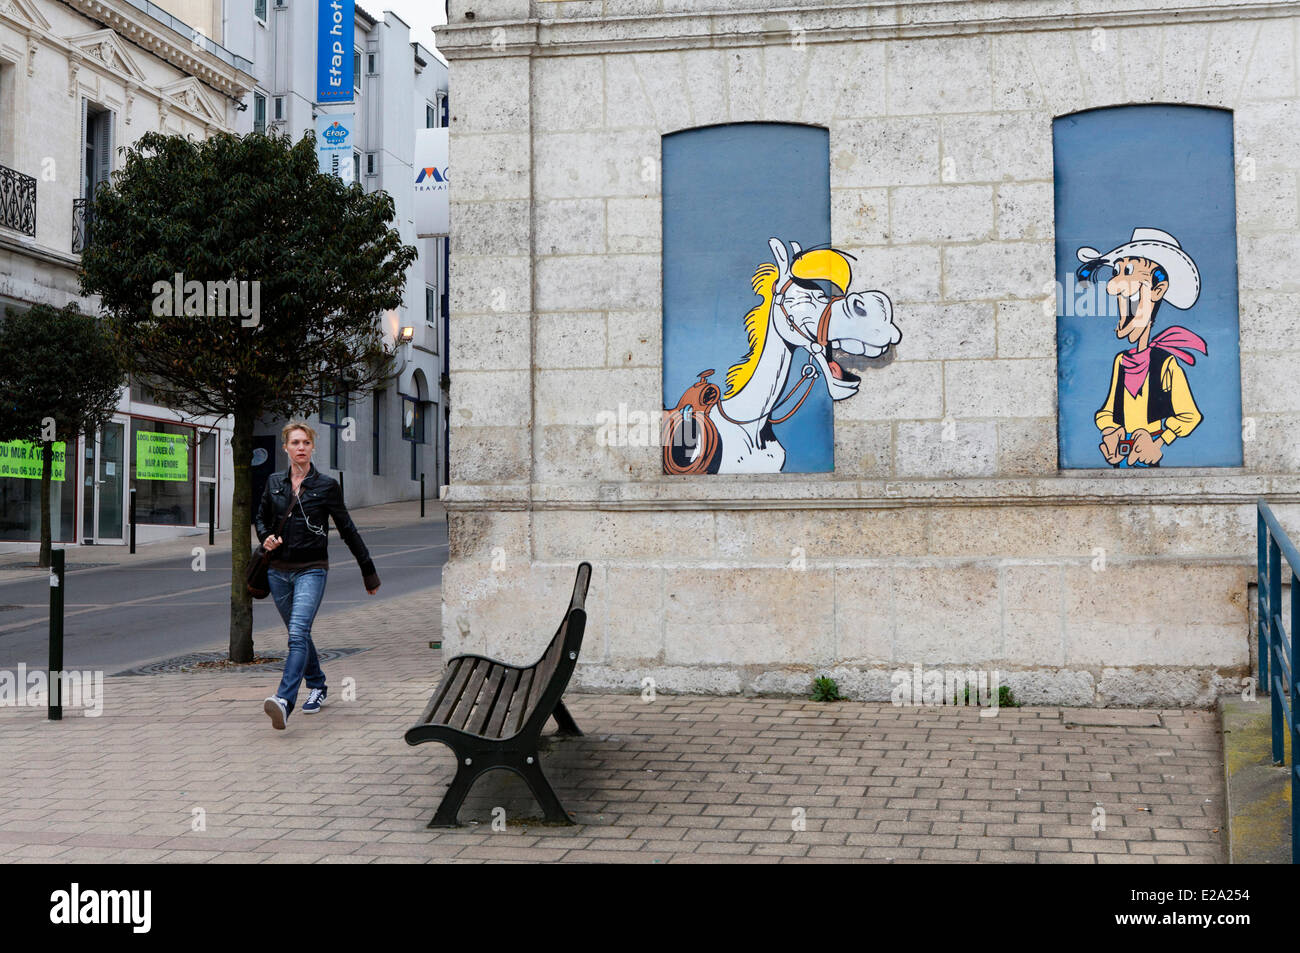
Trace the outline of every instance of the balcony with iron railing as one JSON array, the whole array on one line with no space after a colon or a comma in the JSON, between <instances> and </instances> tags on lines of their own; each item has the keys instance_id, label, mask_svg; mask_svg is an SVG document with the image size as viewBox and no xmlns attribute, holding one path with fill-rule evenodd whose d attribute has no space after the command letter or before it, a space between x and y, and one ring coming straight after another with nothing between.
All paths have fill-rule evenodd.
<instances>
[{"instance_id":1,"label":"balcony with iron railing","mask_svg":"<svg viewBox=\"0 0 1300 953\"><path fill-rule=\"evenodd\" d=\"M0 227L11 229L33 237L36 233L36 178L0 165Z\"/></svg>"}]
</instances>

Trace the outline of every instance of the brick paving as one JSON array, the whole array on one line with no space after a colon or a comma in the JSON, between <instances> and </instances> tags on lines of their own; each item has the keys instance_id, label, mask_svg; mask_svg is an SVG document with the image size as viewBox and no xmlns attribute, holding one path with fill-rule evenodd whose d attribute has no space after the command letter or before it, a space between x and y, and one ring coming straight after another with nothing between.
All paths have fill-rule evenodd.
<instances>
[{"instance_id":1,"label":"brick paving","mask_svg":"<svg viewBox=\"0 0 1300 953\"><path fill-rule=\"evenodd\" d=\"M379 613L362 605L318 621L315 636L322 647L371 646L367 651L326 664L332 699L319 716L293 715L285 732L273 732L260 704L278 680L273 673L106 677L104 713L95 719L69 709L61 723L46 722L44 709L0 708L0 862L312 862L335 863L537 861L638 862L891 862L1223 863L1223 771L1216 716L1203 710L1159 710L1159 724L1067 725L1057 708L1004 709L995 718L980 718L974 709L897 708L887 704L764 698L569 694L565 700L586 737L553 740L541 759L562 801L579 823L571 828L544 825L522 782L503 771L482 778L461 813L462 829L436 832L425 827L454 770L449 750L437 743L408 748L401 736L422 710L443 663L427 642L437 636L440 592L434 587ZM283 648L283 627L259 627L257 646ZM1093 831L1094 807L1104 810L1105 831ZM355 701L342 699L346 679L354 679ZM192 830L200 810L206 830Z\"/></svg>"}]
</instances>

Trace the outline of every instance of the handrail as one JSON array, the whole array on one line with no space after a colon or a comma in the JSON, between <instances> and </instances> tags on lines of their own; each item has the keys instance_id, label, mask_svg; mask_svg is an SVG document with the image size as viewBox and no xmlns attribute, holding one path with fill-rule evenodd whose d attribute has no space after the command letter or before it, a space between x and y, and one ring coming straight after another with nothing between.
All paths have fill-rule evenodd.
<instances>
[{"instance_id":1,"label":"handrail","mask_svg":"<svg viewBox=\"0 0 1300 953\"><path fill-rule=\"evenodd\" d=\"M1265 501L1261 499L1257 502L1258 556L1258 645L1260 689L1267 692L1271 700L1272 758L1275 764L1285 764L1284 730L1289 727L1291 735L1291 763L1289 767L1292 813L1292 864L1300 863L1300 763L1296 760L1300 751L1300 723L1297 718L1297 706L1300 701L1300 553ZM1282 595L1283 557L1290 577L1290 631L1283 614Z\"/></svg>"}]
</instances>

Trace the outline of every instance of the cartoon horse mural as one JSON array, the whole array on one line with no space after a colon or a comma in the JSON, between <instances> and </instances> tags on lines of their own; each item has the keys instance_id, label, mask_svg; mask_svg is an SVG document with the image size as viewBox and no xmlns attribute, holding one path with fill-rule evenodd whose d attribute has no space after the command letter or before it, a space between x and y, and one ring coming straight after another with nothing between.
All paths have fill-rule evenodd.
<instances>
[{"instance_id":1,"label":"cartoon horse mural","mask_svg":"<svg viewBox=\"0 0 1300 953\"><path fill-rule=\"evenodd\" d=\"M792 240L788 254L783 241L773 237L769 243L775 262L760 263L752 278L752 288L762 300L744 318L749 347L745 357L727 370L725 395L709 378L715 371L705 370L673 409L665 411L663 435L664 473L680 474L780 472L787 456L772 427L794 416L820 378L834 402L857 394L861 379L840 366L835 351L876 358L901 340L901 331L893 322L892 301L881 291L849 292L852 276L848 255L829 247L804 250ZM808 354L793 389L783 397L797 352L802 348ZM803 390L796 403L778 417L773 415ZM829 282L838 293L829 296L818 281Z\"/></svg>"}]
</instances>

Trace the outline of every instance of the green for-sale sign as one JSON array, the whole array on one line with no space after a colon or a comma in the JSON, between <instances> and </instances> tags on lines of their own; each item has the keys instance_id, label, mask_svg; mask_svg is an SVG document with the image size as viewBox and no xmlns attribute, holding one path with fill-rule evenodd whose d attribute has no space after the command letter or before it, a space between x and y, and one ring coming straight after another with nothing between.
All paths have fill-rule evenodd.
<instances>
[{"instance_id":1,"label":"green for-sale sign","mask_svg":"<svg viewBox=\"0 0 1300 953\"><path fill-rule=\"evenodd\" d=\"M136 468L135 475L137 480L160 480L183 481L188 479L188 441L184 435L142 431L136 432Z\"/></svg>"},{"instance_id":2,"label":"green for-sale sign","mask_svg":"<svg viewBox=\"0 0 1300 953\"><path fill-rule=\"evenodd\" d=\"M0 442L0 477L8 477L30 479L41 479L43 468L43 445L21 440ZM52 482L62 482L65 478L65 442L55 442L53 446L52 463Z\"/></svg>"}]
</instances>

